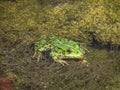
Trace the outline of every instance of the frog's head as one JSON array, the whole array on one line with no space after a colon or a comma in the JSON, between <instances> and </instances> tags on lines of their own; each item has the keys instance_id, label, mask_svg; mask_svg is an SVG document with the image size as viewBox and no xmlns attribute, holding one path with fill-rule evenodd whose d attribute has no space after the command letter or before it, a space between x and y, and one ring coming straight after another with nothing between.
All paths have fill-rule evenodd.
<instances>
[{"instance_id":1,"label":"frog's head","mask_svg":"<svg viewBox=\"0 0 120 90\"><path fill-rule=\"evenodd\" d=\"M63 50L61 56L60 54L61 58L66 59L84 59L84 57L85 51L81 48L80 48L78 44L73 44L75 45L69 45L63 48Z\"/></svg>"},{"instance_id":2,"label":"frog's head","mask_svg":"<svg viewBox=\"0 0 120 90\"><path fill-rule=\"evenodd\" d=\"M66 59L66 58L71 59L83 59L84 57L84 51L83 50L79 48L80 49L76 48L78 49L74 48L68 48L68 50L67 48L63 56L62 54L62 57Z\"/></svg>"}]
</instances>

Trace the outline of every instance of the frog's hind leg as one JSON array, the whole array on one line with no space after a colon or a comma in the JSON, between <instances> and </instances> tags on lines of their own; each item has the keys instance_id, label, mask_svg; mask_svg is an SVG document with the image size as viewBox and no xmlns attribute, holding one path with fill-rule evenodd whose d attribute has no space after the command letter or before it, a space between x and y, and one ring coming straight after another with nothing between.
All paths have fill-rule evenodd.
<instances>
[{"instance_id":1,"label":"frog's hind leg","mask_svg":"<svg viewBox=\"0 0 120 90\"><path fill-rule=\"evenodd\" d=\"M42 53L40 52L38 52L37 61L38 63L41 59L42 61Z\"/></svg>"},{"instance_id":2,"label":"frog's hind leg","mask_svg":"<svg viewBox=\"0 0 120 90\"><path fill-rule=\"evenodd\" d=\"M35 58L37 54L37 49L35 47L34 51L35 50L33 55L32 58Z\"/></svg>"},{"instance_id":3,"label":"frog's hind leg","mask_svg":"<svg viewBox=\"0 0 120 90\"><path fill-rule=\"evenodd\" d=\"M39 62L42 58L42 53L35 48L35 51L33 56L31 57L33 58L37 58L37 62Z\"/></svg>"}]
</instances>

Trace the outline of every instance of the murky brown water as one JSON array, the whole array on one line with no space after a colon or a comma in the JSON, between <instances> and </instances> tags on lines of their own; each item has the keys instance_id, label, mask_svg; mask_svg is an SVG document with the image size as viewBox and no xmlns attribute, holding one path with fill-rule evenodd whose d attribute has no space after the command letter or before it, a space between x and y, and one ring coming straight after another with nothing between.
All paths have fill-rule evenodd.
<instances>
[{"instance_id":1,"label":"murky brown water","mask_svg":"<svg viewBox=\"0 0 120 90\"><path fill-rule=\"evenodd\" d=\"M89 66L84 65L79 63L80 62L72 61L66 61L70 64L69 65L63 66L48 59L49 60L42 60L38 63L36 63L36 60L32 59L32 56L34 52L33 47L35 46L31 44L32 45L24 46L20 49L22 50L9 52L9 48L4 48L4 60L1 61L1 66L0 72L1 70L1 76L8 76L13 78L16 88L16 89L21 90L57 90L55 89L62 90L81 90L79 89L86 90L116 90L120 89L120 72L119 74L120 68L120 56L119 52L104 50L106 49L97 49L88 47L88 48L90 52L86 55L87 57L88 62L90 63Z\"/></svg>"}]
</instances>

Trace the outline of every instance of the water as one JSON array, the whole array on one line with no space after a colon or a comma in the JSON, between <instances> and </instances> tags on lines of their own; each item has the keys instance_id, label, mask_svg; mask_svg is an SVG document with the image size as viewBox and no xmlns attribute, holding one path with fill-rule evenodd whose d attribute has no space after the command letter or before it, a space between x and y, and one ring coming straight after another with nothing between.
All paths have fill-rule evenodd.
<instances>
[{"instance_id":1,"label":"water","mask_svg":"<svg viewBox=\"0 0 120 90\"><path fill-rule=\"evenodd\" d=\"M87 58L85 59L89 62L89 66L84 65L79 62L74 61L70 61L68 60L69 65L63 66L62 66L59 64L52 61L52 62L48 60L41 60L40 63L36 63L36 60L34 60L30 57L34 54L32 47L31 49L31 46L27 46L19 51L15 52L11 52L7 51L5 58L6 58L2 63L1 65L2 71L1 75L6 75L14 79L15 84L16 82L15 87L19 90L57 90L55 89L62 90L87 90L119 90L120 88L120 52L116 52L111 50L102 49L87 47L89 51L89 52L86 56Z\"/></svg>"}]
</instances>

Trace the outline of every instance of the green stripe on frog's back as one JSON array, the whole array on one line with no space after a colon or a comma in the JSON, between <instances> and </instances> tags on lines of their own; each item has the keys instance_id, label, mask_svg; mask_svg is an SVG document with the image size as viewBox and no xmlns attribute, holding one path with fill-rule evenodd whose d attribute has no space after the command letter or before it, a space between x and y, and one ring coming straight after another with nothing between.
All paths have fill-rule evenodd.
<instances>
[{"instance_id":1,"label":"green stripe on frog's back","mask_svg":"<svg viewBox=\"0 0 120 90\"><path fill-rule=\"evenodd\" d=\"M72 46L68 45L70 44L68 40L67 39L59 38L52 37L50 40L50 42L52 45L57 47L63 49L63 50L68 48Z\"/></svg>"},{"instance_id":2,"label":"green stripe on frog's back","mask_svg":"<svg viewBox=\"0 0 120 90\"><path fill-rule=\"evenodd\" d=\"M57 38L59 37L55 38L57 37L54 37L50 38L50 43L54 46L62 49L65 50L70 48L75 50L75 48L77 52L78 51L84 52L82 48L79 47L78 43L71 40L70 40L63 38Z\"/></svg>"}]
</instances>

